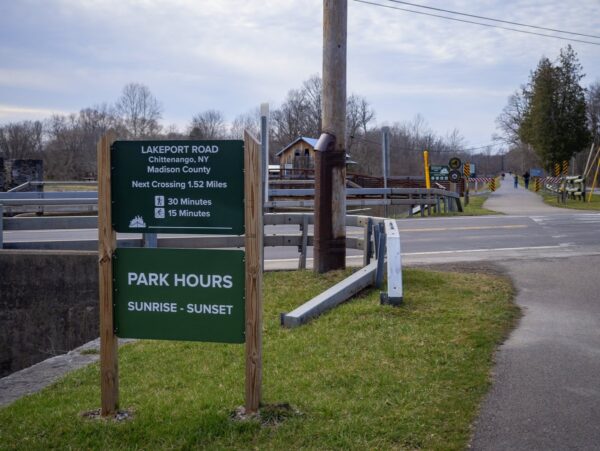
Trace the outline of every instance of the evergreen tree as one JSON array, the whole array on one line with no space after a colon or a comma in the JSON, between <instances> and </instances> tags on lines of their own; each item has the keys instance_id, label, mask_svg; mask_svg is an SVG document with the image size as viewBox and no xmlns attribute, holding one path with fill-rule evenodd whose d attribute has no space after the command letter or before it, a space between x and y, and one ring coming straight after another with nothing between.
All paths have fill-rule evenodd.
<instances>
[{"instance_id":1,"label":"evergreen tree","mask_svg":"<svg viewBox=\"0 0 600 451\"><path fill-rule=\"evenodd\" d=\"M519 135L522 141L532 146L547 168L551 167L553 163L568 160L576 153L580 151L590 143L590 134L587 126L585 92L579 83L583 76L582 69L570 44L566 49L561 50L557 63L553 64L548 58L542 58L536 69L531 75L529 83L523 90L523 95L526 100L526 107L519 130Z\"/></svg>"}]
</instances>

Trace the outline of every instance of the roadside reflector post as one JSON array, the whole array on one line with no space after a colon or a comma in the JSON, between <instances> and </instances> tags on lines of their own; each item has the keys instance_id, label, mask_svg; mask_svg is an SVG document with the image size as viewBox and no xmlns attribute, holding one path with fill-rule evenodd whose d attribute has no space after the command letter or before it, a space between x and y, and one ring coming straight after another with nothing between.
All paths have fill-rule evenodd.
<instances>
[{"instance_id":1,"label":"roadside reflector post","mask_svg":"<svg viewBox=\"0 0 600 451\"><path fill-rule=\"evenodd\" d=\"M429 157L427 149L423 152L424 164L425 183L427 189L431 189L430 175L429 166Z\"/></svg>"},{"instance_id":2,"label":"roadside reflector post","mask_svg":"<svg viewBox=\"0 0 600 451\"><path fill-rule=\"evenodd\" d=\"M470 163L466 162L465 162L463 166L463 170L465 187L464 194L465 206L469 204L469 189L470 167Z\"/></svg>"},{"instance_id":3,"label":"roadside reflector post","mask_svg":"<svg viewBox=\"0 0 600 451\"><path fill-rule=\"evenodd\" d=\"M395 306L401 305L403 300L402 269L400 235L395 220L385 220L385 238L387 253L387 292L380 293L380 300L381 304L387 304Z\"/></svg>"}]
</instances>

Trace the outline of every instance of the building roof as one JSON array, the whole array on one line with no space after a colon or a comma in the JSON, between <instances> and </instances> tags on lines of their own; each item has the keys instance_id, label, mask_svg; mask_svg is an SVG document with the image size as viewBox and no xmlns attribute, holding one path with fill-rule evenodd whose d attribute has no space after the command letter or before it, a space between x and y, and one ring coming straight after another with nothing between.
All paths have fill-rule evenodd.
<instances>
[{"instance_id":1,"label":"building roof","mask_svg":"<svg viewBox=\"0 0 600 451\"><path fill-rule=\"evenodd\" d=\"M288 149L293 146L299 142L303 141L310 145L310 146L314 148L318 140L316 138L304 137L299 137L291 143L279 151L275 156L279 156L283 153Z\"/></svg>"},{"instance_id":2,"label":"building roof","mask_svg":"<svg viewBox=\"0 0 600 451\"><path fill-rule=\"evenodd\" d=\"M291 143L279 151L275 156L279 156L288 149L290 148L299 142L303 141L310 145L314 150L315 145L316 146L318 139L314 138L306 137L299 137ZM349 164L357 164L357 162L350 160L351 156L347 153L345 154L346 158L346 163Z\"/></svg>"}]
</instances>

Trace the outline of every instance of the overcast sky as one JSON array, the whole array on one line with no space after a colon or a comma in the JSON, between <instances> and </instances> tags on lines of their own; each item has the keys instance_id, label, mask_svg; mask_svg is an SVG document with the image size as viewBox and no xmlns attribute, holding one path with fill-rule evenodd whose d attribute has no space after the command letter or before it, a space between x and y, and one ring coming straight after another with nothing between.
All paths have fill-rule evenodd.
<instances>
[{"instance_id":1,"label":"overcast sky","mask_svg":"<svg viewBox=\"0 0 600 451\"><path fill-rule=\"evenodd\" d=\"M163 122L184 128L194 114L210 109L221 110L229 121L267 101L274 109L285 99L286 93L322 69L322 0L0 0L0 123L30 119L44 119L55 113L77 112L82 108L116 101L125 83L136 82L147 85L164 107ZM348 92L365 96L376 112L377 125L408 121L420 114L438 134L445 135L457 127L470 146L488 145L495 130L495 119L506 104L508 96L526 82L542 55L554 60L569 42L462 23L349 1L348 48ZM600 36L600 0L479 0L413 0L419 4L510 21ZM585 71L584 87L600 79L600 45L571 42ZM384 0L367 0L395 7L412 8ZM600 44L600 39L570 36Z\"/></svg>"}]
</instances>

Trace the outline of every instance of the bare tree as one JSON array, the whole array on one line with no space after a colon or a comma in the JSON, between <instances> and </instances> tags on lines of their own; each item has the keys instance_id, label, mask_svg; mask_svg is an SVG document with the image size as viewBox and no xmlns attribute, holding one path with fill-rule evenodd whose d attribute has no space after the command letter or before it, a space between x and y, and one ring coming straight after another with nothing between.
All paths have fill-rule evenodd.
<instances>
[{"instance_id":1,"label":"bare tree","mask_svg":"<svg viewBox=\"0 0 600 451\"><path fill-rule=\"evenodd\" d=\"M115 130L118 136L125 137L127 132L119 119L107 104L83 109L78 114L62 115L55 115L46 121L45 129L46 141L43 154L46 174L49 179L60 179L77 180L87 177L96 177L96 146L100 137L110 129Z\"/></svg>"},{"instance_id":2,"label":"bare tree","mask_svg":"<svg viewBox=\"0 0 600 451\"><path fill-rule=\"evenodd\" d=\"M255 109L239 115L235 118L230 128L230 136L234 139L243 139L244 130L248 130L252 135L258 138L260 135L260 108L255 108Z\"/></svg>"},{"instance_id":3,"label":"bare tree","mask_svg":"<svg viewBox=\"0 0 600 451\"><path fill-rule=\"evenodd\" d=\"M588 122L593 138L595 144L600 143L600 81L597 81L588 88L586 95L586 99Z\"/></svg>"},{"instance_id":4,"label":"bare tree","mask_svg":"<svg viewBox=\"0 0 600 451\"><path fill-rule=\"evenodd\" d=\"M304 136L317 138L320 134L322 123L322 80L319 75L314 75L304 82L301 88L289 91L286 99L279 109L274 110L271 116L274 143L276 147L283 147L299 137ZM353 95L348 98L347 107L347 128L349 137L355 137L360 133L365 134L371 121L375 118L375 113L365 98L357 95ZM350 139L348 143L349 148L354 145L354 140Z\"/></svg>"},{"instance_id":5,"label":"bare tree","mask_svg":"<svg viewBox=\"0 0 600 451\"><path fill-rule=\"evenodd\" d=\"M189 137L192 139L224 139L227 135L227 129L224 117L220 111L214 110L206 110L205 112L199 113L192 118L192 121L189 127Z\"/></svg>"},{"instance_id":6,"label":"bare tree","mask_svg":"<svg viewBox=\"0 0 600 451\"><path fill-rule=\"evenodd\" d=\"M160 103L152 94L150 90L147 86L137 83L129 83L123 89L121 97L118 100L115 107L117 112L121 117L131 138L141 138L152 137L159 134L161 127L158 121L162 118L162 107Z\"/></svg>"},{"instance_id":7,"label":"bare tree","mask_svg":"<svg viewBox=\"0 0 600 451\"><path fill-rule=\"evenodd\" d=\"M366 135L367 133L369 123L375 118L375 112L370 106L365 98L354 94L348 98L346 111L347 123L347 132L350 139L347 140L348 146L348 150L350 150L354 147L355 139L359 137L359 135Z\"/></svg>"},{"instance_id":8,"label":"bare tree","mask_svg":"<svg viewBox=\"0 0 600 451\"><path fill-rule=\"evenodd\" d=\"M8 159L39 158L42 150L43 126L40 121L22 121L24 122L10 123L0 127L0 158Z\"/></svg>"},{"instance_id":9,"label":"bare tree","mask_svg":"<svg viewBox=\"0 0 600 451\"><path fill-rule=\"evenodd\" d=\"M527 106L527 99L523 94L517 91L508 98L508 102L501 113L496 120L497 128L501 130L501 135L495 135L493 139L504 142L513 146L519 146L521 143L519 132ZM522 91L525 89L522 86Z\"/></svg>"},{"instance_id":10,"label":"bare tree","mask_svg":"<svg viewBox=\"0 0 600 451\"><path fill-rule=\"evenodd\" d=\"M315 117L316 113L310 106L305 94L302 90L290 90L285 101L280 108L273 111L271 115L271 122L275 140L277 147L285 146L297 138L302 136L317 137L320 133L320 125L316 125L318 121Z\"/></svg>"},{"instance_id":11,"label":"bare tree","mask_svg":"<svg viewBox=\"0 0 600 451\"><path fill-rule=\"evenodd\" d=\"M323 85L321 77L318 75L313 75L307 80L303 82L303 86L301 90L307 110L307 116L305 119L306 123L305 127L309 130L313 130L318 131L312 135L317 137L320 133L322 128L322 97Z\"/></svg>"}]
</instances>

